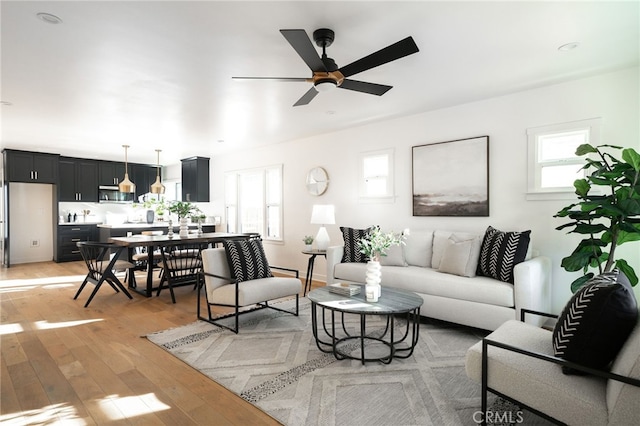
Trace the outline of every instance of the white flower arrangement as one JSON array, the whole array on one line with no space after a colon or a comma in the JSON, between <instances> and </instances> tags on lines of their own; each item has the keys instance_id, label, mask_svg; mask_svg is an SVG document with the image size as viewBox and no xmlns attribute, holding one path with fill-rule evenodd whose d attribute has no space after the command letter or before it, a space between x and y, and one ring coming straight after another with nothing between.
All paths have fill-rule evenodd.
<instances>
[{"instance_id":1,"label":"white flower arrangement","mask_svg":"<svg viewBox=\"0 0 640 426\"><path fill-rule=\"evenodd\" d=\"M357 247L361 254L362 253L371 261L379 261L381 256L386 256L386 252L391 246L396 245L405 244L404 239L405 235L408 235L408 228L405 232L398 234L392 232L384 233L381 231L379 226L373 226L368 234L357 242Z\"/></svg>"}]
</instances>

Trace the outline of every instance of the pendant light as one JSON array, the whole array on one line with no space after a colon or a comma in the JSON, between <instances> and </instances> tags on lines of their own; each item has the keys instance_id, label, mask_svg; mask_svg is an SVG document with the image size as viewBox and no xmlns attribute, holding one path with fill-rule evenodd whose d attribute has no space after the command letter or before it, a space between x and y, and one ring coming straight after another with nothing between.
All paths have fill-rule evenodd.
<instances>
[{"instance_id":1,"label":"pendant light","mask_svg":"<svg viewBox=\"0 0 640 426\"><path fill-rule=\"evenodd\" d=\"M128 171L127 149L129 148L129 145L122 145L125 149L125 173L123 181L119 183L119 191L126 193L135 193L136 187L134 183L129 180Z\"/></svg>"},{"instance_id":2,"label":"pendant light","mask_svg":"<svg viewBox=\"0 0 640 426\"><path fill-rule=\"evenodd\" d=\"M157 149L156 148L157 156L157 173L155 182L151 185L150 190L151 193L156 194L164 194L165 192L165 187L161 182L160 176L160 172L159 157L161 150Z\"/></svg>"}]
</instances>

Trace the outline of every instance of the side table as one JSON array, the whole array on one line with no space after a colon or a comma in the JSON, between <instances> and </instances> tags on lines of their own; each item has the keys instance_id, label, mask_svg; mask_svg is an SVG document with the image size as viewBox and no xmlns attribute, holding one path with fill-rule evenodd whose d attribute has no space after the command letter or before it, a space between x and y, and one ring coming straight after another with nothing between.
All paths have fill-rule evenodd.
<instances>
[{"instance_id":1,"label":"side table","mask_svg":"<svg viewBox=\"0 0 640 426\"><path fill-rule=\"evenodd\" d=\"M303 296L306 296L307 290L307 286L310 292L311 290L312 278L314 266L315 259L318 255L326 257L326 250L303 250L302 253L309 256L306 276L304 289Z\"/></svg>"}]
</instances>

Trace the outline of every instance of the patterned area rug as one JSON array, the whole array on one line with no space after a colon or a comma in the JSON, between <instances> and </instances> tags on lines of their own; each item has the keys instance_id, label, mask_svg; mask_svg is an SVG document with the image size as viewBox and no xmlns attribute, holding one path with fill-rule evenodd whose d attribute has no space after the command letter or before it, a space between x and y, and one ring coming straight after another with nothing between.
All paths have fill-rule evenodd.
<instances>
[{"instance_id":1,"label":"patterned area rug","mask_svg":"<svg viewBox=\"0 0 640 426\"><path fill-rule=\"evenodd\" d=\"M452 324L426 320L421 324L419 342L412 356L406 359L395 359L389 365L373 362L363 366L359 361L347 360L338 361L333 355L321 352L317 347L311 331L310 302L306 299L300 299L300 317L267 309L251 312L241 316L240 334L235 334L202 321L149 335L148 339L264 411L286 425L475 425L474 414L480 408L480 385L467 378L464 369L465 351L484 336L485 332ZM282 306L288 310L295 302L285 301ZM356 326L354 317L347 320L348 326Z\"/></svg>"}]
</instances>

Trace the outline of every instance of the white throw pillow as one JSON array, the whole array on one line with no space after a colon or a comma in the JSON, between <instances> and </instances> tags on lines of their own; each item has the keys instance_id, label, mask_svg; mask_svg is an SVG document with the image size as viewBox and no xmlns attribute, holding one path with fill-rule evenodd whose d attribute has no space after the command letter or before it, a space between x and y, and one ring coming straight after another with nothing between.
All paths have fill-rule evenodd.
<instances>
[{"instance_id":1,"label":"white throw pillow","mask_svg":"<svg viewBox=\"0 0 640 426\"><path fill-rule=\"evenodd\" d=\"M480 235L466 232L455 232L443 230L435 230L433 238L433 248L431 266L434 269L439 269L441 260L445 250L448 245L448 241L451 235L455 234L458 241L467 240L475 238L483 238Z\"/></svg>"},{"instance_id":2,"label":"white throw pillow","mask_svg":"<svg viewBox=\"0 0 640 426\"><path fill-rule=\"evenodd\" d=\"M396 245L390 247L387 251L386 256L380 256L380 264L383 266L408 266L404 258L403 249L403 245Z\"/></svg>"},{"instance_id":3,"label":"white throw pillow","mask_svg":"<svg viewBox=\"0 0 640 426\"><path fill-rule=\"evenodd\" d=\"M466 235L452 234L446 241L443 254L437 271L461 276L472 277L476 276L476 271L480 253L481 241L480 237L470 237Z\"/></svg>"},{"instance_id":4,"label":"white throw pillow","mask_svg":"<svg viewBox=\"0 0 640 426\"><path fill-rule=\"evenodd\" d=\"M403 246L404 254L404 258L407 264L412 266L431 267L433 234L433 231L414 231L412 230L409 235L405 235L405 245Z\"/></svg>"}]
</instances>

